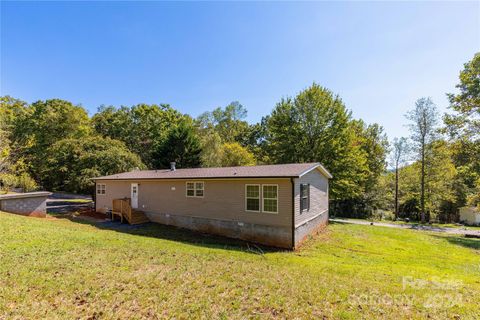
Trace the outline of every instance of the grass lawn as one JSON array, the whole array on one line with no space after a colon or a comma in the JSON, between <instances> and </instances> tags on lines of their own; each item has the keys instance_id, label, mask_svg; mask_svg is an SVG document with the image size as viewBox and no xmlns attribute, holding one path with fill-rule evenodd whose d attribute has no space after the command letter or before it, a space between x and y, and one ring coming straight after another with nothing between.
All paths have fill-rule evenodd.
<instances>
[{"instance_id":1,"label":"grass lawn","mask_svg":"<svg viewBox=\"0 0 480 320\"><path fill-rule=\"evenodd\" d=\"M94 201L91 199L61 199L60 202L70 203L74 204L81 203L90 203Z\"/></svg>"},{"instance_id":2,"label":"grass lawn","mask_svg":"<svg viewBox=\"0 0 480 320\"><path fill-rule=\"evenodd\" d=\"M153 224L134 228L124 226L117 230L102 229L94 225L62 219L40 219L0 213L0 318L120 319L131 318L223 319L270 318L370 319L374 318L397 319L424 318L475 319L480 317L480 240L449 235L388 228L340 224L331 224L326 232L308 241L299 252L269 251L241 243Z\"/></svg>"}]
</instances>

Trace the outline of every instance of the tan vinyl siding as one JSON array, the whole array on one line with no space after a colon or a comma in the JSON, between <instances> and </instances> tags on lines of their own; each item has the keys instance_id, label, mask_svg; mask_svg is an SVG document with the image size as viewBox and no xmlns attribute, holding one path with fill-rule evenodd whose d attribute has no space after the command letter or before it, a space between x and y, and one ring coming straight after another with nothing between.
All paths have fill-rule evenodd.
<instances>
[{"instance_id":1,"label":"tan vinyl siding","mask_svg":"<svg viewBox=\"0 0 480 320\"><path fill-rule=\"evenodd\" d=\"M112 200L122 198L129 197L131 196L130 191L131 182L127 181L98 181L97 184L105 184L105 194L96 194L95 203L96 211L101 212L105 212L107 210L112 208Z\"/></svg>"},{"instance_id":2,"label":"tan vinyl siding","mask_svg":"<svg viewBox=\"0 0 480 320\"><path fill-rule=\"evenodd\" d=\"M300 178L295 179L295 194L294 198L295 212L295 225L298 225L314 217L324 211L328 209L328 179L321 173L317 170L312 170ZM310 184L310 209L307 211L300 212L300 184Z\"/></svg>"},{"instance_id":3,"label":"tan vinyl siding","mask_svg":"<svg viewBox=\"0 0 480 320\"><path fill-rule=\"evenodd\" d=\"M169 214L223 220L236 221L273 226L291 226L292 222L291 184L290 179L249 179L212 180L208 179L177 180L125 181L101 180L96 183L106 183L106 195L97 195L96 211L103 211L107 208L111 208L112 200L116 198L130 197L130 183L139 183L138 209L148 212ZM278 184L278 213L246 212L245 203L245 184ZM186 181L204 181L204 197L186 197Z\"/></svg>"}]
</instances>

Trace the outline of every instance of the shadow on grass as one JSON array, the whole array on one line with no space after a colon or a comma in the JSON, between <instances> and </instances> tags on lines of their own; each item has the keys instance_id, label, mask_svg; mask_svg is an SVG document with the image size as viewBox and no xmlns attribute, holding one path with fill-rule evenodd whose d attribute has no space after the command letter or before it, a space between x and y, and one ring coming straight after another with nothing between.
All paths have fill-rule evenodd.
<instances>
[{"instance_id":1,"label":"shadow on grass","mask_svg":"<svg viewBox=\"0 0 480 320\"><path fill-rule=\"evenodd\" d=\"M468 238L458 235L448 235L442 236L436 235L432 235L432 237L438 238L453 244L464 247L472 249L480 250L480 239L472 238Z\"/></svg>"},{"instance_id":2,"label":"shadow on grass","mask_svg":"<svg viewBox=\"0 0 480 320\"><path fill-rule=\"evenodd\" d=\"M334 224L343 225L355 225L344 221L337 221L329 220L328 223L330 225L336 225Z\"/></svg>"},{"instance_id":3,"label":"shadow on grass","mask_svg":"<svg viewBox=\"0 0 480 320\"><path fill-rule=\"evenodd\" d=\"M89 219L81 218L70 215L59 215L55 218L64 218L76 223L90 225L102 230L109 230L132 235L154 238L173 241L191 245L199 246L208 248L230 250L246 252L254 254L261 254L272 252L289 252L285 249L272 247L253 243L241 240L226 237L203 233L173 226L159 224L150 222L136 225L131 225L117 221L93 221Z\"/></svg>"}]
</instances>

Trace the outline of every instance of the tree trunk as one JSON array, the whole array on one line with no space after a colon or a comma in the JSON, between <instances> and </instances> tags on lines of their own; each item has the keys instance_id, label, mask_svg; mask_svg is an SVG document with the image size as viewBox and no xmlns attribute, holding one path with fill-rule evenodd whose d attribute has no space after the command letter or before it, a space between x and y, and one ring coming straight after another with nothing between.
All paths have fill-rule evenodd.
<instances>
[{"instance_id":1,"label":"tree trunk","mask_svg":"<svg viewBox=\"0 0 480 320\"><path fill-rule=\"evenodd\" d=\"M395 170L395 220L399 219L398 218L398 179L399 181L398 172L398 165L397 163Z\"/></svg>"},{"instance_id":2,"label":"tree trunk","mask_svg":"<svg viewBox=\"0 0 480 320\"><path fill-rule=\"evenodd\" d=\"M421 222L423 223L427 222L425 220L425 145L423 142L421 153L422 151L421 171L421 218Z\"/></svg>"}]
</instances>

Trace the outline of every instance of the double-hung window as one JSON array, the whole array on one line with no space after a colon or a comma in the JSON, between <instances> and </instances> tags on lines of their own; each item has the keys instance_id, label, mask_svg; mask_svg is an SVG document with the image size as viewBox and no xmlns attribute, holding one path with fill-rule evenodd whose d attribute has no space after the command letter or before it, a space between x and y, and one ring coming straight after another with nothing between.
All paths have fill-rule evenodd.
<instances>
[{"instance_id":1,"label":"double-hung window","mask_svg":"<svg viewBox=\"0 0 480 320\"><path fill-rule=\"evenodd\" d=\"M248 212L257 212L274 213L278 213L278 185L274 184L245 184L245 210Z\"/></svg>"},{"instance_id":2,"label":"double-hung window","mask_svg":"<svg viewBox=\"0 0 480 320\"><path fill-rule=\"evenodd\" d=\"M258 184L248 184L245 186L246 200L246 211L260 212L260 185Z\"/></svg>"},{"instance_id":3,"label":"double-hung window","mask_svg":"<svg viewBox=\"0 0 480 320\"><path fill-rule=\"evenodd\" d=\"M300 212L307 211L310 209L310 184L300 184Z\"/></svg>"},{"instance_id":4,"label":"double-hung window","mask_svg":"<svg viewBox=\"0 0 480 320\"><path fill-rule=\"evenodd\" d=\"M186 196L189 197L203 197L204 195L204 182L194 181L192 182L186 182Z\"/></svg>"},{"instance_id":5,"label":"double-hung window","mask_svg":"<svg viewBox=\"0 0 480 320\"><path fill-rule=\"evenodd\" d=\"M272 213L278 213L278 185L265 184L263 185L262 186L262 210L263 212Z\"/></svg>"},{"instance_id":6,"label":"double-hung window","mask_svg":"<svg viewBox=\"0 0 480 320\"><path fill-rule=\"evenodd\" d=\"M106 191L106 184L97 184L96 187L96 194L99 195L105 195Z\"/></svg>"}]
</instances>

